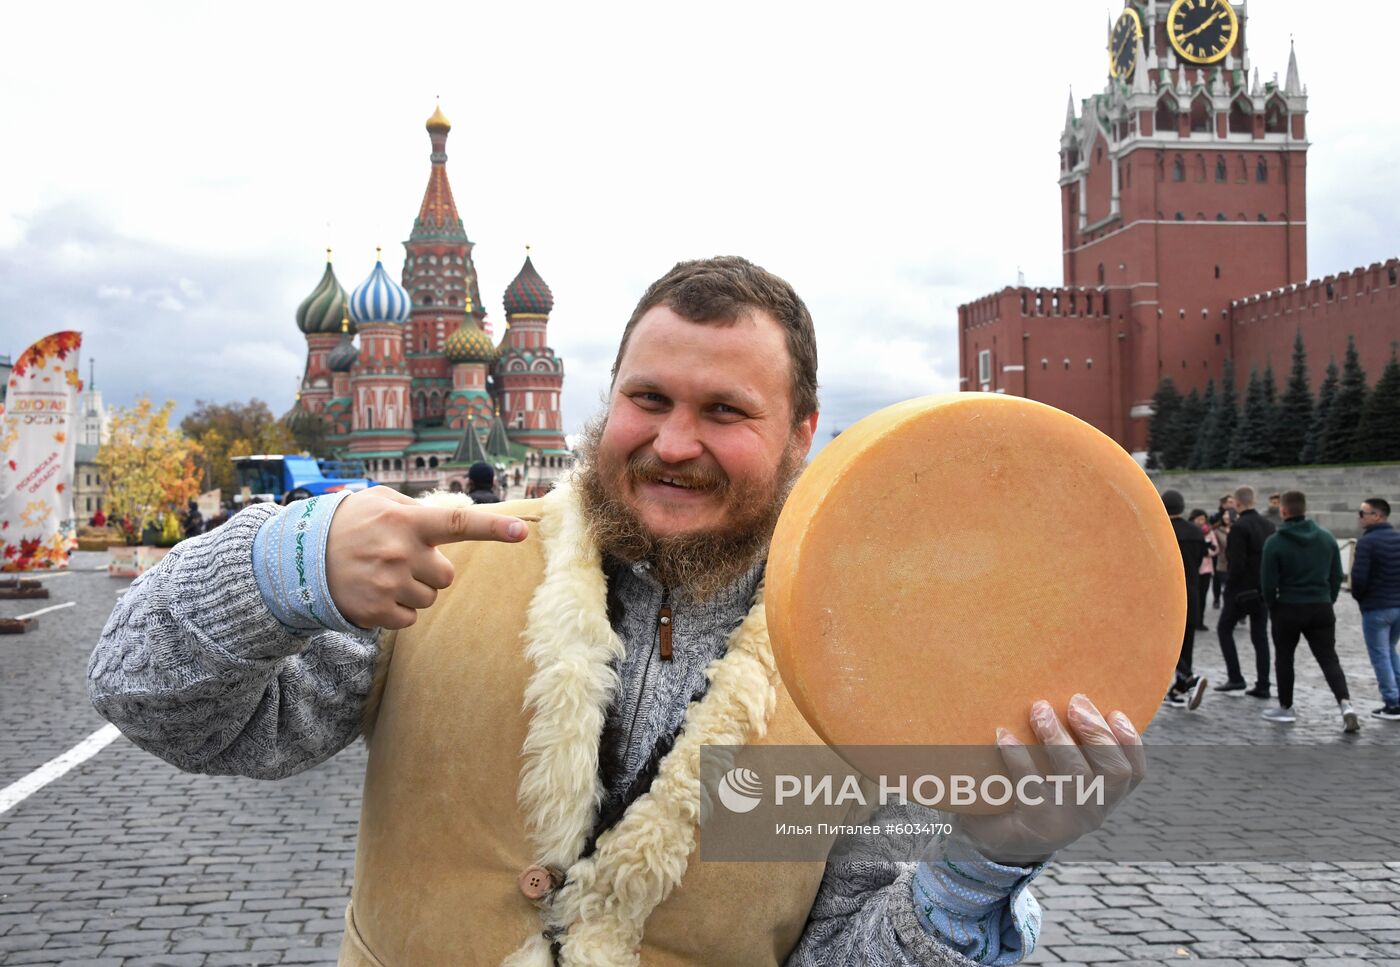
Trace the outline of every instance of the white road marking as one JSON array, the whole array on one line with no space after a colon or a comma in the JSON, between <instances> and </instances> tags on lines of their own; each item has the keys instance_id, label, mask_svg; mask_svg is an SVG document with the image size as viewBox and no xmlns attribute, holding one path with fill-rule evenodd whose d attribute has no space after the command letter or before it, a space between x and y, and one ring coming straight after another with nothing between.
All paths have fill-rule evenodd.
<instances>
[{"instance_id":1,"label":"white road marking","mask_svg":"<svg viewBox=\"0 0 1400 967\"><path fill-rule=\"evenodd\" d=\"M4 813L50 783L56 780L97 753L119 737L120 733L116 726L109 724L92 734L76 745L0 791L0 814Z\"/></svg>"},{"instance_id":2,"label":"white road marking","mask_svg":"<svg viewBox=\"0 0 1400 967\"><path fill-rule=\"evenodd\" d=\"M15 616L16 619L22 619L36 617L51 612L74 606L77 602L67 602L60 604L53 605L35 611L20 615Z\"/></svg>"},{"instance_id":3,"label":"white road marking","mask_svg":"<svg viewBox=\"0 0 1400 967\"><path fill-rule=\"evenodd\" d=\"M36 579L41 580L51 578L56 578L72 574L74 572L68 571L56 571L54 572L25 572L20 576L24 579Z\"/></svg>"}]
</instances>

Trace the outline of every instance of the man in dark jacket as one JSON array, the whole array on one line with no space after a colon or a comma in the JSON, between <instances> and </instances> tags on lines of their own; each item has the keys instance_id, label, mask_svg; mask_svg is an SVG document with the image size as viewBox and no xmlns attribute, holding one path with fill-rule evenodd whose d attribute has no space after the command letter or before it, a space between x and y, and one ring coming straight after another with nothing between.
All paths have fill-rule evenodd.
<instances>
[{"instance_id":1,"label":"man in dark jacket","mask_svg":"<svg viewBox=\"0 0 1400 967\"><path fill-rule=\"evenodd\" d=\"M468 478L471 488L468 494L475 504L493 503L500 502L500 498L494 491L494 470L489 464L482 462L476 462L468 468Z\"/></svg>"},{"instance_id":2,"label":"man in dark jacket","mask_svg":"<svg viewBox=\"0 0 1400 967\"><path fill-rule=\"evenodd\" d=\"M1400 638L1400 532L1389 522L1390 506L1385 499L1374 497L1362 502L1358 514L1363 532L1355 548L1351 574L1351 593L1358 603L1362 614L1363 632L1384 705L1372 712L1372 716L1391 721L1400 721L1400 654L1396 651Z\"/></svg>"},{"instance_id":3,"label":"man in dark jacket","mask_svg":"<svg viewBox=\"0 0 1400 967\"><path fill-rule=\"evenodd\" d=\"M1233 494L1240 515L1231 528L1227 547L1228 567L1223 608L1217 627L1220 646L1227 670L1227 681L1217 687L1216 691L1245 694L1264 699L1270 698L1270 653L1267 628L1267 613L1260 591L1260 568L1264 543L1276 528L1255 510L1255 494L1252 487L1242 485ZM1247 691L1234 641L1234 627L1247 616L1249 621L1251 638L1256 660L1256 679L1254 687Z\"/></svg>"},{"instance_id":4,"label":"man in dark jacket","mask_svg":"<svg viewBox=\"0 0 1400 967\"><path fill-rule=\"evenodd\" d=\"M1333 609L1343 578L1339 548L1332 534L1306 518L1305 496L1299 491L1286 491L1281 497L1282 528L1265 542L1261 563L1261 590L1271 610L1280 706L1265 711L1264 718L1285 724L1296 720L1292 707L1294 677L1293 658L1300 636L1305 638L1338 704L1346 733L1360 732L1360 723L1350 703L1348 685L1335 649L1335 614Z\"/></svg>"},{"instance_id":5,"label":"man in dark jacket","mask_svg":"<svg viewBox=\"0 0 1400 967\"><path fill-rule=\"evenodd\" d=\"M1196 615L1198 604L1200 567L1207 551L1204 535L1198 526L1183 519L1185 504L1183 496L1175 490L1167 490L1161 494L1164 508L1170 517L1183 562L1183 572L1187 596L1187 610L1182 644L1174 680L1165 700L1168 704L1192 710L1198 707L1206 687L1206 678L1193 675L1192 665Z\"/></svg>"}]
</instances>

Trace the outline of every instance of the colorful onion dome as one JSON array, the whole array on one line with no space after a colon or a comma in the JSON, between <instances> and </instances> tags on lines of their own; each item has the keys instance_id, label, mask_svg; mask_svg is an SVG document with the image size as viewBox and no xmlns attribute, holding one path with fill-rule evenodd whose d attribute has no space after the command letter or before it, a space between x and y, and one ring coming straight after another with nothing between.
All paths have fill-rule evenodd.
<instances>
[{"instance_id":1,"label":"colorful onion dome","mask_svg":"<svg viewBox=\"0 0 1400 967\"><path fill-rule=\"evenodd\" d=\"M504 293L504 307L507 315L522 314L548 314L553 307L552 292L533 266L527 247L527 256L521 269Z\"/></svg>"},{"instance_id":2,"label":"colorful onion dome","mask_svg":"<svg viewBox=\"0 0 1400 967\"><path fill-rule=\"evenodd\" d=\"M358 348L352 340L350 329L350 323L347 315L342 321L340 342L327 354L327 366L331 372L349 372L358 356Z\"/></svg>"},{"instance_id":3,"label":"colorful onion dome","mask_svg":"<svg viewBox=\"0 0 1400 967\"><path fill-rule=\"evenodd\" d=\"M464 323L448 337L444 345L444 353L451 363L493 363L496 357L496 348L487 334L480 329L474 317L468 314Z\"/></svg>"},{"instance_id":4,"label":"colorful onion dome","mask_svg":"<svg viewBox=\"0 0 1400 967\"><path fill-rule=\"evenodd\" d=\"M303 405L299 391L292 408L282 416L281 423L299 440L303 435L316 433L320 429L321 419L317 414L309 412Z\"/></svg>"},{"instance_id":5,"label":"colorful onion dome","mask_svg":"<svg viewBox=\"0 0 1400 967\"><path fill-rule=\"evenodd\" d=\"M346 303L346 294L334 273L328 248L326 265L323 275L314 290L302 302L296 311L296 321L299 329L304 333L334 333L338 331Z\"/></svg>"},{"instance_id":6,"label":"colorful onion dome","mask_svg":"<svg viewBox=\"0 0 1400 967\"><path fill-rule=\"evenodd\" d=\"M427 122L426 127L429 132L438 131L449 132L451 127L450 122L441 110L440 105L437 105L433 114Z\"/></svg>"},{"instance_id":7,"label":"colorful onion dome","mask_svg":"<svg viewBox=\"0 0 1400 967\"><path fill-rule=\"evenodd\" d=\"M378 323L403 323L409 318L411 303L408 293L391 278L383 266L378 249L376 266L367 279L354 290L349 301L349 310L352 320L359 325Z\"/></svg>"}]
</instances>

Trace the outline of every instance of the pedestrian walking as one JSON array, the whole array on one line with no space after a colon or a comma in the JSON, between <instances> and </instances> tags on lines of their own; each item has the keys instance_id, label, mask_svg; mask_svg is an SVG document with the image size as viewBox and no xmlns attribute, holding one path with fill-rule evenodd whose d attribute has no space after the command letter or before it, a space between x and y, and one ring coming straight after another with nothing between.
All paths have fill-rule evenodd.
<instances>
[{"instance_id":1,"label":"pedestrian walking","mask_svg":"<svg viewBox=\"0 0 1400 967\"><path fill-rule=\"evenodd\" d=\"M1360 732L1360 722L1350 702L1348 685L1335 648L1335 603L1343 580L1340 552L1333 534L1306 518L1306 499L1300 491L1286 491L1281 498L1282 527L1264 543L1261 564L1261 591L1271 609L1279 705L1264 712L1266 720L1283 723L1293 722L1294 656L1300 637L1305 638L1337 702L1345 733Z\"/></svg>"},{"instance_id":2,"label":"pedestrian walking","mask_svg":"<svg viewBox=\"0 0 1400 967\"><path fill-rule=\"evenodd\" d=\"M1227 681L1216 687L1217 691L1232 693L1240 692L1263 699L1270 698L1270 669L1271 659L1267 627L1268 616L1260 589L1260 570L1263 546L1275 528L1255 510L1255 494L1252 487L1242 485L1234 493L1234 502L1239 511L1238 518L1230 529L1228 545L1228 568L1222 612L1217 627L1220 648L1227 668ZM1247 689L1234 642L1234 627L1247 618L1249 623L1250 635L1256 662L1256 681L1253 688Z\"/></svg>"},{"instance_id":3,"label":"pedestrian walking","mask_svg":"<svg viewBox=\"0 0 1400 967\"><path fill-rule=\"evenodd\" d=\"M1209 631L1204 618L1206 603L1215 574L1215 565L1219 550L1213 529L1208 520L1208 516L1203 509L1192 509L1187 521L1201 529L1206 545L1206 553L1201 562L1198 578L1196 607L1194 613L1196 631Z\"/></svg>"},{"instance_id":4,"label":"pedestrian walking","mask_svg":"<svg viewBox=\"0 0 1400 967\"><path fill-rule=\"evenodd\" d=\"M1192 661L1198 609L1201 566L1206 556L1206 542L1199 526L1184 519L1185 503L1181 493L1169 489L1161 494L1164 508L1169 516L1183 562L1183 578L1187 594L1187 611L1184 624L1183 640L1176 669L1175 678L1165 700L1167 704L1191 710L1199 706L1207 684L1206 678L1193 674Z\"/></svg>"},{"instance_id":5,"label":"pedestrian walking","mask_svg":"<svg viewBox=\"0 0 1400 967\"><path fill-rule=\"evenodd\" d=\"M1263 516L1278 529L1282 522L1281 509L1281 493L1269 494L1267 507Z\"/></svg>"},{"instance_id":6,"label":"pedestrian walking","mask_svg":"<svg viewBox=\"0 0 1400 967\"><path fill-rule=\"evenodd\" d=\"M1390 721L1400 721L1400 653L1396 650L1400 639L1400 532L1389 522L1390 504L1382 498L1372 497L1362 502L1358 515L1363 532L1356 545L1351 572L1351 592L1361 610L1364 637L1384 705L1372 711L1373 716Z\"/></svg>"}]
</instances>

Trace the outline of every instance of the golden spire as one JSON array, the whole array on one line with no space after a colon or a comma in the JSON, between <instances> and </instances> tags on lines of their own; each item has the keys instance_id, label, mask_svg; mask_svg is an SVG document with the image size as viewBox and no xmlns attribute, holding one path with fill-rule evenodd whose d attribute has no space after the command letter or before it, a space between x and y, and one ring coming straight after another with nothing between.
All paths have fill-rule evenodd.
<instances>
[{"instance_id":1,"label":"golden spire","mask_svg":"<svg viewBox=\"0 0 1400 967\"><path fill-rule=\"evenodd\" d=\"M382 261L382 247L376 245L376 261L378 262Z\"/></svg>"},{"instance_id":2,"label":"golden spire","mask_svg":"<svg viewBox=\"0 0 1400 967\"><path fill-rule=\"evenodd\" d=\"M327 262L329 265L332 261L332 249L328 246L326 249L326 256Z\"/></svg>"},{"instance_id":3,"label":"golden spire","mask_svg":"<svg viewBox=\"0 0 1400 967\"><path fill-rule=\"evenodd\" d=\"M470 317L474 312L474 306L469 292L465 295L464 302L464 307L465 311Z\"/></svg>"},{"instance_id":4,"label":"golden spire","mask_svg":"<svg viewBox=\"0 0 1400 967\"><path fill-rule=\"evenodd\" d=\"M341 333L348 333L348 307L343 305L342 310Z\"/></svg>"},{"instance_id":5,"label":"golden spire","mask_svg":"<svg viewBox=\"0 0 1400 967\"><path fill-rule=\"evenodd\" d=\"M451 125L449 121L441 110L440 104L437 104L433 114L427 122L426 127L429 132L440 130L444 132L450 131Z\"/></svg>"},{"instance_id":6,"label":"golden spire","mask_svg":"<svg viewBox=\"0 0 1400 967\"><path fill-rule=\"evenodd\" d=\"M526 251L527 259L530 257L531 251L531 246L528 242L525 246Z\"/></svg>"}]
</instances>

